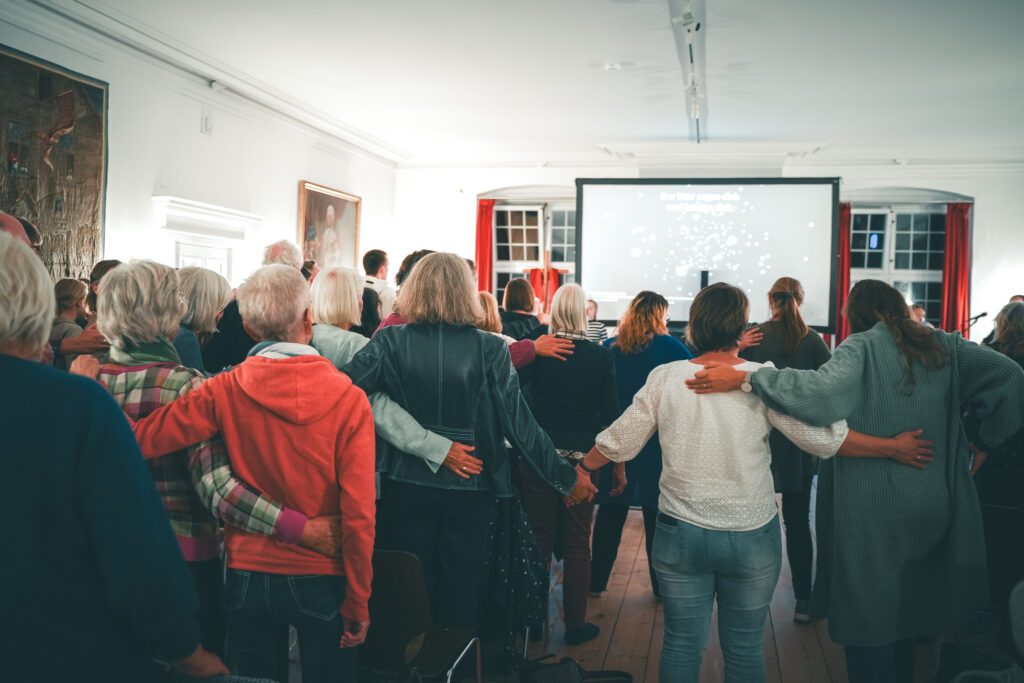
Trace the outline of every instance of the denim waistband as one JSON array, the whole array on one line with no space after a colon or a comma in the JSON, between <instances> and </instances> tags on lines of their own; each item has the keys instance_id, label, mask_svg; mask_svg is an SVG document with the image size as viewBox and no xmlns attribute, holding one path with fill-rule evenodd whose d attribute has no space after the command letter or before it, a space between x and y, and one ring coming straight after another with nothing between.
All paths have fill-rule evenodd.
<instances>
[{"instance_id":1,"label":"denim waistband","mask_svg":"<svg viewBox=\"0 0 1024 683\"><path fill-rule=\"evenodd\" d=\"M665 524L671 526L682 526L687 523L672 517L660 511L657 516L657 521Z\"/></svg>"}]
</instances>

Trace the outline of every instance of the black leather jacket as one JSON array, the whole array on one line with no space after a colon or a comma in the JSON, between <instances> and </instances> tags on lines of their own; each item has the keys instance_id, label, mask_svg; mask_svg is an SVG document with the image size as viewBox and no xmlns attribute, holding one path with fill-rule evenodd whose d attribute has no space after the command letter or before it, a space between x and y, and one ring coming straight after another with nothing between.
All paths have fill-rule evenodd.
<instances>
[{"instance_id":1,"label":"black leather jacket","mask_svg":"<svg viewBox=\"0 0 1024 683\"><path fill-rule=\"evenodd\" d=\"M365 393L385 392L429 430L453 440L477 447L473 455L483 461L483 473L465 480L443 466L435 475L421 458L404 453L390 444L384 444L383 462L377 467L393 480L441 488L463 490L488 490L501 497L513 494L510 463L505 444L506 437L538 475L563 495L568 495L576 482L576 468L556 454L552 441L538 425L520 392L518 379L504 340L470 326L423 323L385 327L342 369Z\"/></svg>"}]
</instances>

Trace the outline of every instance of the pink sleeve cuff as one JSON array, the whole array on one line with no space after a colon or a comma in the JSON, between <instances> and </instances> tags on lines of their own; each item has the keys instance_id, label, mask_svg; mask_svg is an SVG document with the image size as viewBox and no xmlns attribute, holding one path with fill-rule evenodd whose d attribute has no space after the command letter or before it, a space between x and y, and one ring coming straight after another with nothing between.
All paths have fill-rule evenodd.
<instances>
[{"instance_id":1,"label":"pink sleeve cuff","mask_svg":"<svg viewBox=\"0 0 1024 683\"><path fill-rule=\"evenodd\" d=\"M283 508L279 517L276 529L278 538L288 543L297 544L301 538L307 519L304 515L289 508Z\"/></svg>"},{"instance_id":2,"label":"pink sleeve cuff","mask_svg":"<svg viewBox=\"0 0 1024 683\"><path fill-rule=\"evenodd\" d=\"M509 349L513 365L517 370L533 362L536 357L535 343L531 340L521 340L510 345Z\"/></svg>"}]
</instances>

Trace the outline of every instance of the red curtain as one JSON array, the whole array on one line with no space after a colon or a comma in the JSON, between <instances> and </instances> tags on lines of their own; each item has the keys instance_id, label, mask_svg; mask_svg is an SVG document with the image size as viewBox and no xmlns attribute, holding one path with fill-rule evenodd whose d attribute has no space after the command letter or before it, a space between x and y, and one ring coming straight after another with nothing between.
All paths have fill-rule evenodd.
<instances>
[{"instance_id":1,"label":"red curtain","mask_svg":"<svg viewBox=\"0 0 1024 683\"><path fill-rule=\"evenodd\" d=\"M839 243L836 308L837 312L835 335L836 345L842 342L850 333L850 325L845 310L851 287L850 274L850 252L851 204L842 202L839 207Z\"/></svg>"},{"instance_id":2,"label":"red curtain","mask_svg":"<svg viewBox=\"0 0 1024 683\"><path fill-rule=\"evenodd\" d=\"M544 284L545 268L535 268L527 271L527 276L536 296L541 300L543 312L550 312L550 304L554 295L561 283L562 278L568 271L548 267L547 269L547 287L545 288Z\"/></svg>"},{"instance_id":3,"label":"red curtain","mask_svg":"<svg viewBox=\"0 0 1024 683\"><path fill-rule=\"evenodd\" d=\"M494 228L493 223L494 206L497 200L491 199L480 199L478 203L475 259L479 290L493 292L493 258L494 254L493 241Z\"/></svg>"},{"instance_id":4,"label":"red curtain","mask_svg":"<svg viewBox=\"0 0 1024 683\"><path fill-rule=\"evenodd\" d=\"M945 256L943 272L942 328L949 332L960 331L966 339L969 331L970 285L969 281L970 261L970 245L969 214L971 203L950 203L947 207Z\"/></svg>"}]
</instances>

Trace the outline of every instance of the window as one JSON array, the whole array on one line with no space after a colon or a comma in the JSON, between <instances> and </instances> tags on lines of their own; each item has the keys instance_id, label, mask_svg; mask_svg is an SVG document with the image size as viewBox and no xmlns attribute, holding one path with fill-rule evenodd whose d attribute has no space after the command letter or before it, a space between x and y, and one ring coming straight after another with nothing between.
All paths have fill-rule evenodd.
<instances>
[{"instance_id":1,"label":"window","mask_svg":"<svg viewBox=\"0 0 1024 683\"><path fill-rule=\"evenodd\" d=\"M878 279L889 283L899 290L911 305L919 303L925 306L928 321L938 325L941 319L942 297L942 274L945 250L945 213L932 206L895 206L885 209L854 209L851 219L851 284L863 279Z\"/></svg>"},{"instance_id":2,"label":"window","mask_svg":"<svg viewBox=\"0 0 1024 683\"><path fill-rule=\"evenodd\" d=\"M560 279L564 283L574 282L576 251L576 212L574 202L558 202L549 204L519 205L496 205L494 210L495 250L494 270L495 274L494 291L500 305L507 284L512 278L527 277L526 273L531 269L544 267L545 252L550 252L550 266L568 272Z\"/></svg>"},{"instance_id":3,"label":"window","mask_svg":"<svg viewBox=\"0 0 1024 683\"><path fill-rule=\"evenodd\" d=\"M541 260L541 235L540 226L541 212L539 208L495 207L496 238L495 240L497 261L524 261L537 262Z\"/></svg>"},{"instance_id":4,"label":"window","mask_svg":"<svg viewBox=\"0 0 1024 683\"><path fill-rule=\"evenodd\" d=\"M576 254L576 214L575 209L555 208L550 210L551 235L550 240L551 260L553 264L575 264Z\"/></svg>"}]
</instances>

